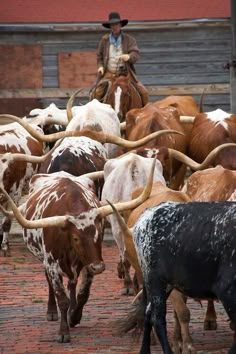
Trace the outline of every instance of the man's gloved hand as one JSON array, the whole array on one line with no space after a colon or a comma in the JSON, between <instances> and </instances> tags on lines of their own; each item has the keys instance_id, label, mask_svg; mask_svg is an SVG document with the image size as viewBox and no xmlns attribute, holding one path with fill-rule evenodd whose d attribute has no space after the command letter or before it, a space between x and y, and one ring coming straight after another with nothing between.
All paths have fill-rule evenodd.
<instances>
[{"instance_id":1,"label":"man's gloved hand","mask_svg":"<svg viewBox=\"0 0 236 354\"><path fill-rule=\"evenodd\" d=\"M121 59L125 62L126 62L130 59L130 55L128 54L123 54L120 56L120 60Z\"/></svg>"},{"instance_id":2,"label":"man's gloved hand","mask_svg":"<svg viewBox=\"0 0 236 354\"><path fill-rule=\"evenodd\" d=\"M98 73L99 74L103 76L104 74L104 67L100 66L102 67L99 67L97 71Z\"/></svg>"}]
</instances>

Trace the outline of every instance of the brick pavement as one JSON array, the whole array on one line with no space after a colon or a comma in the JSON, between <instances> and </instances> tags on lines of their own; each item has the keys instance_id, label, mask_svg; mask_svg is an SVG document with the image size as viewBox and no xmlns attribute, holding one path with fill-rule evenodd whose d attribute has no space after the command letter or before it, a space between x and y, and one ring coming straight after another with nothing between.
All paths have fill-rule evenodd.
<instances>
[{"instance_id":1,"label":"brick pavement","mask_svg":"<svg viewBox=\"0 0 236 354\"><path fill-rule=\"evenodd\" d=\"M81 323L78 327L71 329L71 344L59 344L55 341L59 325L59 322L47 322L46 317L47 293L47 286L42 265L26 248L20 238L14 238L11 242L11 257L5 258L0 256L0 354L36 354L40 353L47 354L63 354L67 353L86 354L138 354L141 343L135 341L130 333L121 338L112 334L112 326L116 320L127 313L132 297L126 297L119 295L122 287L122 281L116 277L116 266L118 258L118 251L114 242L104 242L103 255L106 265L105 273L95 276L89 300L85 308ZM188 303L191 310L191 332L199 354L208 353L220 354L226 353L231 344L232 334L224 311L220 303L217 303L218 327L217 331L203 331L203 322L206 305L203 301L203 307L190 299ZM171 307L169 304L167 317L168 327L168 333L171 337L173 327ZM152 349L152 354L161 353L160 346L156 345Z\"/></svg>"}]
</instances>

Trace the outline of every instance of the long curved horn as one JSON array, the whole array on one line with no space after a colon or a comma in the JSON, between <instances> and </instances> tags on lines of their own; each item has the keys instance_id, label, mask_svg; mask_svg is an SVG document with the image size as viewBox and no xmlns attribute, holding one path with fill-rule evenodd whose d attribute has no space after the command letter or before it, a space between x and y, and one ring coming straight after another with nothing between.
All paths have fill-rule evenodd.
<instances>
[{"instance_id":1,"label":"long curved horn","mask_svg":"<svg viewBox=\"0 0 236 354\"><path fill-rule=\"evenodd\" d=\"M121 215L115 206L108 200L107 201L108 203L111 207L113 211L113 212L117 219L120 227L123 233L129 237L134 237L132 236L133 232L133 228L129 228Z\"/></svg>"},{"instance_id":2,"label":"long curved horn","mask_svg":"<svg viewBox=\"0 0 236 354\"><path fill-rule=\"evenodd\" d=\"M175 130L161 130L153 133L143 138L136 141L130 141L113 135L107 134L101 132L97 132L89 130L73 131L65 131L52 134L45 135L40 133L34 129L31 125L27 123L20 118L12 115L0 115L0 120L2 116L14 120L20 124L36 139L43 142L53 142L59 139L67 137L74 137L85 136L98 141L101 143L112 143L127 148L135 148L145 144L151 140L155 138L159 137L164 134L175 134L184 135L183 133Z\"/></svg>"},{"instance_id":3,"label":"long curved horn","mask_svg":"<svg viewBox=\"0 0 236 354\"><path fill-rule=\"evenodd\" d=\"M96 140L96 134L94 132L90 131L64 131L46 135L42 134L38 131L33 128L30 124L18 117L13 115L5 114L0 114L0 119L3 118L7 118L14 121L18 123L26 129L32 136L33 137L39 141L44 142L53 142L60 139L65 137L80 136L86 136L90 137L91 134L92 139Z\"/></svg>"},{"instance_id":4,"label":"long curved horn","mask_svg":"<svg viewBox=\"0 0 236 354\"><path fill-rule=\"evenodd\" d=\"M44 228L49 227L64 227L68 221L74 219L71 215L59 216L54 216L36 220L27 220L22 214L9 195L1 185L0 189L7 199L16 219L21 226L28 229ZM115 203L116 210L123 211L135 208L136 207L147 199L150 195L152 187L153 182L153 178L156 161L154 157L150 173L148 178L147 183L142 193L139 197L128 202ZM113 212L113 208L109 205L105 205L107 206L102 206L96 209L98 213L101 217L105 217ZM4 210L0 205L0 209L4 212Z\"/></svg>"},{"instance_id":5,"label":"long curved horn","mask_svg":"<svg viewBox=\"0 0 236 354\"><path fill-rule=\"evenodd\" d=\"M155 170L156 158L154 158L150 172L149 176L147 180L147 183L142 193L138 198L125 202L121 202L114 204L115 208L119 211L124 211L132 209L136 207L142 203L147 199L149 198L152 189L154 170ZM102 206L98 208L98 214L99 214L103 217L105 217L113 213L113 208L109 205L105 205L107 206Z\"/></svg>"},{"instance_id":6,"label":"long curved horn","mask_svg":"<svg viewBox=\"0 0 236 354\"><path fill-rule=\"evenodd\" d=\"M21 161L38 164L43 162L51 155L61 142L61 140L58 140L51 150L48 151L45 155L41 156L32 155L20 153L12 153L8 152L3 154L0 154L0 157L1 159L5 157L10 162L17 161Z\"/></svg>"},{"instance_id":7,"label":"long curved horn","mask_svg":"<svg viewBox=\"0 0 236 354\"><path fill-rule=\"evenodd\" d=\"M8 217L12 219L12 217L13 219L15 215L14 215L13 211L6 210L1 204L0 207L0 208L3 214ZM16 208L20 209L18 210L21 212L25 207L26 202L23 204Z\"/></svg>"},{"instance_id":8,"label":"long curved horn","mask_svg":"<svg viewBox=\"0 0 236 354\"><path fill-rule=\"evenodd\" d=\"M104 171L94 171L96 172L92 172L81 175L81 177L87 177L93 180L100 179L98 178L103 178L104 176Z\"/></svg>"},{"instance_id":9,"label":"long curved horn","mask_svg":"<svg viewBox=\"0 0 236 354\"><path fill-rule=\"evenodd\" d=\"M180 116L180 122L183 123L193 123L195 119L195 116Z\"/></svg>"},{"instance_id":10,"label":"long curved horn","mask_svg":"<svg viewBox=\"0 0 236 354\"><path fill-rule=\"evenodd\" d=\"M179 132L175 130L161 130L150 134L136 141L131 141L115 136L107 134L105 135L104 133L104 137L106 137L106 140L101 143L111 143L127 148L136 148L143 145L147 143L151 140L165 134L174 134L185 135L181 132Z\"/></svg>"},{"instance_id":11,"label":"long curved horn","mask_svg":"<svg viewBox=\"0 0 236 354\"><path fill-rule=\"evenodd\" d=\"M22 214L13 201L9 195L1 185L0 189L7 199L13 212L16 219L21 226L28 229L44 228L49 227L55 227L55 226L59 227L63 227L65 226L67 221L72 217L68 215L62 216L55 216L37 220L27 220ZM4 212L2 208L0 209Z\"/></svg>"},{"instance_id":12,"label":"long curved horn","mask_svg":"<svg viewBox=\"0 0 236 354\"><path fill-rule=\"evenodd\" d=\"M198 171L198 170L202 170L208 167L220 151L228 147L236 147L236 143L226 143L217 147L211 151L202 163L198 163L179 151L172 149L168 148L169 154L170 156L175 158L179 161L187 165L193 170Z\"/></svg>"},{"instance_id":13,"label":"long curved horn","mask_svg":"<svg viewBox=\"0 0 236 354\"><path fill-rule=\"evenodd\" d=\"M204 88L201 94L199 104L199 113L203 113L203 101L205 90L205 88Z\"/></svg>"},{"instance_id":14,"label":"long curved horn","mask_svg":"<svg viewBox=\"0 0 236 354\"><path fill-rule=\"evenodd\" d=\"M22 118L23 121L25 121L30 124L36 125L40 125L42 124L44 126L53 124L56 125L67 126L68 122L68 121L66 122L56 118L50 117L30 116L30 115Z\"/></svg>"},{"instance_id":15,"label":"long curved horn","mask_svg":"<svg viewBox=\"0 0 236 354\"><path fill-rule=\"evenodd\" d=\"M66 107L66 109L68 121L69 123L73 117L72 108L73 103L75 98L77 94L83 90L83 88L81 88L79 89L71 95L68 101Z\"/></svg>"}]
</instances>

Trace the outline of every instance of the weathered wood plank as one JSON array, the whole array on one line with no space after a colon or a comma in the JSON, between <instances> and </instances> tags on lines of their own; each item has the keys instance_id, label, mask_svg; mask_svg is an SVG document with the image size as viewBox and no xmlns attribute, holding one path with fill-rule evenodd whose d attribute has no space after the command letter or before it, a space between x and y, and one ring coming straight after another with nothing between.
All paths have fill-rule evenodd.
<instances>
[{"instance_id":1,"label":"weathered wood plank","mask_svg":"<svg viewBox=\"0 0 236 354\"><path fill-rule=\"evenodd\" d=\"M155 86L147 86L148 91L151 96L168 95L186 95L201 94L204 89L205 93L212 94L218 94L229 93L230 88L230 84L201 84L199 85L181 85L171 86L167 85ZM76 90L72 88L44 88L42 89L0 89L0 98L51 98L70 97ZM79 92L78 97L88 97L90 88L83 88L81 92Z\"/></svg>"},{"instance_id":2,"label":"weathered wood plank","mask_svg":"<svg viewBox=\"0 0 236 354\"><path fill-rule=\"evenodd\" d=\"M84 52L59 53L58 58L59 80L59 84L60 88L66 88L68 87L72 88L81 87L88 87L93 85L95 80L95 76L97 65L96 52L86 51L82 51Z\"/></svg>"},{"instance_id":3,"label":"weathered wood plank","mask_svg":"<svg viewBox=\"0 0 236 354\"><path fill-rule=\"evenodd\" d=\"M42 78L42 51L41 46L37 45L0 45L0 88L7 88L11 89L16 88L25 88L29 87L36 88L41 88L43 79Z\"/></svg>"}]
</instances>

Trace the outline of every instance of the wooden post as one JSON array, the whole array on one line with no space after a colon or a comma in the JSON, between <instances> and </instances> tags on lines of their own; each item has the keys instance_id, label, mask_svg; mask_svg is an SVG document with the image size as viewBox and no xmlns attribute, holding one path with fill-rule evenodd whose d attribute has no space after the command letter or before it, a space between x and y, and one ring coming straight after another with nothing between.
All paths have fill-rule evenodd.
<instances>
[{"instance_id":1,"label":"wooden post","mask_svg":"<svg viewBox=\"0 0 236 354\"><path fill-rule=\"evenodd\" d=\"M230 77L231 105L231 113L236 113L236 2L235 0L231 0L231 18L232 38L232 60L230 64Z\"/></svg>"}]
</instances>

